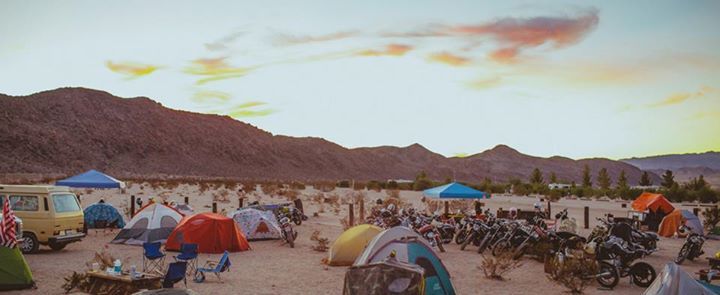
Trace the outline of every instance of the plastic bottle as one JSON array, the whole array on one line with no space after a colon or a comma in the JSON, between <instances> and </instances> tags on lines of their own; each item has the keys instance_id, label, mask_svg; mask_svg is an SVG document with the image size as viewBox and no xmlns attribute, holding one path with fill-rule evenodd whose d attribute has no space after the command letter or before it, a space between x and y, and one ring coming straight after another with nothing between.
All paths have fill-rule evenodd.
<instances>
[{"instance_id":1,"label":"plastic bottle","mask_svg":"<svg viewBox=\"0 0 720 295\"><path fill-rule=\"evenodd\" d=\"M116 259L115 263L114 261L114 271L116 274L120 274L121 272L121 268L122 264L120 260L119 259Z\"/></svg>"},{"instance_id":2,"label":"plastic bottle","mask_svg":"<svg viewBox=\"0 0 720 295\"><path fill-rule=\"evenodd\" d=\"M135 265L131 265L131 268L130 273L132 278L136 278L137 276L137 272L136 267Z\"/></svg>"}]
</instances>

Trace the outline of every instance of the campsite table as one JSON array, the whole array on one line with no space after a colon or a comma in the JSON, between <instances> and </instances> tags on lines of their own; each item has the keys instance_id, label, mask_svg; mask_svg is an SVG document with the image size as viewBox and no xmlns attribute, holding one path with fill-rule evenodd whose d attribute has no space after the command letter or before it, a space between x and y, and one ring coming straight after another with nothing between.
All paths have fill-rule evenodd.
<instances>
[{"instance_id":1,"label":"campsite table","mask_svg":"<svg viewBox=\"0 0 720 295\"><path fill-rule=\"evenodd\" d=\"M132 294L144 289L161 289L161 276L152 274L142 273L140 274L144 277L132 279L129 274L116 275L112 275L102 271L89 271L85 273L88 277L89 283L88 293L93 294L121 295Z\"/></svg>"}]
</instances>

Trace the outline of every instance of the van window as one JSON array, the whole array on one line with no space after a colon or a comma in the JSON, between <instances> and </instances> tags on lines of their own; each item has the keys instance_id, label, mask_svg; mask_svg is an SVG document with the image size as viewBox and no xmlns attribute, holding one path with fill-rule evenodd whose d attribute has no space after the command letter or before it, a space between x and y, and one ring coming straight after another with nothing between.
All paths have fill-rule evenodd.
<instances>
[{"instance_id":1,"label":"van window","mask_svg":"<svg viewBox=\"0 0 720 295\"><path fill-rule=\"evenodd\" d=\"M13 195L9 195L9 200L12 210L19 211L38 211L38 196Z\"/></svg>"},{"instance_id":2,"label":"van window","mask_svg":"<svg viewBox=\"0 0 720 295\"><path fill-rule=\"evenodd\" d=\"M5 197L5 195L0 195L0 210L3 210L1 209L4 205L4 202L3 204Z\"/></svg>"},{"instance_id":3,"label":"van window","mask_svg":"<svg viewBox=\"0 0 720 295\"><path fill-rule=\"evenodd\" d=\"M57 213L72 212L76 211L80 211L79 205L74 195L70 194L57 194L53 196L53 202L56 214Z\"/></svg>"}]
</instances>

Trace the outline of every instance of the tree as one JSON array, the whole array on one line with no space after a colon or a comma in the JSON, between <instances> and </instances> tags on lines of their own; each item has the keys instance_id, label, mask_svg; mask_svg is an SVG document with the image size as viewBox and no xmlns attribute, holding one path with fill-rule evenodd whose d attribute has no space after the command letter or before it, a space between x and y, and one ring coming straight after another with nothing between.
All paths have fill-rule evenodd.
<instances>
[{"instance_id":1,"label":"tree","mask_svg":"<svg viewBox=\"0 0 720 295\"><path fill-rule=\"evenodd\" d=\"M530 183L535 184L539 184L543 183L543 177L541 171L538 169L540 168L535 168L532 173L530 179Z\"/></svg>"},{"instance_id":2,"label":"tree","mask_svg":"<svg viewBox=\"0 0 720 295\"><path fill-rule=\"evenodd\" d=\"M590 174L590 169L588 165L587 164L584 166L583 177L583 187L592 187L592 180Z\"/></svg>"},{"instance_id":3,"label":"tree","mask_svg":"<svg viewBox=\"0 0 720 295\"><path fill-rule=\"evenodd\" d=\"M664 174L662 176L662 180L661 185L666 188L671 188L675 182L673 172L670 170L666 170Z\"/></svg>"},{"instance_id":4,"label":"tree","mask_svg":"<svg viewBox=\"0 0 720 295\"><path fill-rule=\"evenodd\" d=\"M696 191L700 190L708 185L706 181L705 182L704 177L705 176L701 175L697 178L694 178L690 180L691 181L684 186L688 189Z\"/></svg>"},{"instance_id":5,"label":"tree","mask_svg":"<svg viewBox=\"0 0 720 295\"><path fill-rule=\"evenodd\" d=\"M609 190L612 181L610 177L606 168L602 168L599 172L598 177L598 183L601 189L605 191Z\"/></svg>"},{"instance_id":6,"label":"tree","mask_svg":"<svg viewBox=\"0 0 720 295\"><path fill-rule=\"evenodd\" d=\"M418 191L424 190L429 188L432 187L432 183L427 177L427 173L426 175L425 171L421 171L416 177L415 181L413 184L413 190Z\"/></svg>"},{"instance_id":7,"label":"tree","mask_svg":"<svg viewBox=\"0 0 720 295\"><path fill-rule=\"evenodd\" d=\"M621 170L617 183L616 188L621 189L626 189L628 188L627 183L627 179L626 174L624 170Z\"/></svg>"},{"instance_id":8,"label":"tree","mask_svg":"<svg viewBox=\"0 0 720 295\"><path fill-rule=\"evenodd\" d=\"M550 183L557 183L557 178L555 172L551 172L550 177Z\"/></svg>"},{"instance_id":9,"label":"tree","mask_svg":"<svg viewBox=\"0 0 720 295\"><path fill-rule=\"evenodd\" d=\"M651 186L652 184L652 182L647 171L643 171L640 182L639 183L640 186Z\"/></svg>"}]
</instances>

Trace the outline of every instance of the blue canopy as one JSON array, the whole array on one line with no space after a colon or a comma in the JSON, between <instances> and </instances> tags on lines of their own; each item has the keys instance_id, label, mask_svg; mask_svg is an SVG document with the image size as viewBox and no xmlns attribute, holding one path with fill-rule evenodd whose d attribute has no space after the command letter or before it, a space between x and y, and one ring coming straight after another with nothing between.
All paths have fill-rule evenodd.
<instances>
[{"instance_id":1,"label":"blue canopy","mask_svg":"<svg viewBox=\"0 0 720 295\"><path fill-rule=\"evenodd\" d=\"M456 182L437 187L428 189L423 192L424 195L432 198L447 199L475 199L490 198L487 194L483 192L466 186Z\"/></svg>"},{"instance_id":2,"label":"blue canopy","mask_svg":"<svg viewBox=\"0 0 720 295\"><path fill-rule=\"evenodd\" d=\"M90 170L83 173L63 180L57 181L56 185L60 186L64 186L86 188L124 188L125 184L112 177L98 171L94 170Z\"/></svg>"},{"instance_id":3,"label":"blue canopy","mask_svg":"<svg viewBox=\"0 0 720 295\"><path fill-rule=\"evenodd\" d=\"M102 228L106 227L123 228L125 224L123 217L116 208L109 204L105 203L96 203L91 205L84 210L84 221L88 228ZM101 221L103 225L100 226Z\"/></svg>"}]
</instances>

